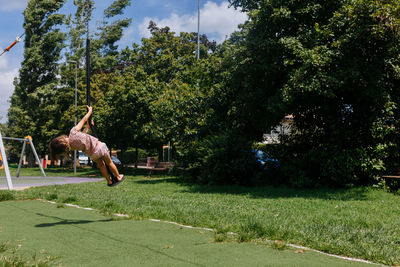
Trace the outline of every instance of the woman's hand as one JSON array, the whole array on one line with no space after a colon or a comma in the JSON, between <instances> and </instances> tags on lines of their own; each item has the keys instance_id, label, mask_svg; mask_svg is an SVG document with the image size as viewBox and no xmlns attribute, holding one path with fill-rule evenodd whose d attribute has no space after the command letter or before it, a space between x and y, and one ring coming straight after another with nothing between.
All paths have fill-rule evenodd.
<instances>
[{"instance_id":1,"label":"woman's hand","mask_svg":"<svg viewBox=\"0 0 400 267\"><path fill-rule=\"evenodd\" d=\"M89 116L92 114L92 110L93 108L91 106L87 105L88 112L86 113L90 115Z\"/></svg>"},{"instance_id":2,"label":"woman's hand","mask_svg":"<svg viewBox=\"0 0 400 267\"><path fill-rule=\"evenodd\" d=\"M85 123L90 119L92 112L93 111L91 106L87 105L88 112L87 113L79 122L75 127L78 131L81 131L84 126Z\"/></svg>"}]
</instances>

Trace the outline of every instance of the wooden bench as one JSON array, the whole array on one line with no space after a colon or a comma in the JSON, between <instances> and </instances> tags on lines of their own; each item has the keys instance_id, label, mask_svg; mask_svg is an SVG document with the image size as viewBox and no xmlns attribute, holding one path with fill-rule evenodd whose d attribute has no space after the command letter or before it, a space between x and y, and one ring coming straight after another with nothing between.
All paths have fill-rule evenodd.
<instances>
[{"instance_id":1,"label":"wooden bench","mask_svg":"<svg viewBox=\"0 0 400 267\"><path fill-rule=\"evenodd\" d=\"M167 171L169 173L173 170L174 166L174 163L172 162L157 162L153 167L151 166L146 168L150 171L149 172L148 177L151 177L152 172L155 171Z\"/></svg>"},{"instance_id":2,"label":"wooden bench","mask_svg":"<svg viewBox=\"0 0 400 267\"><path fill-rule=\"evenodd\" d=\"M384 175L380 177L384 179L386 180L387 179L400 179L400 176L396 175Z\"/></svg>"}]
</instances>

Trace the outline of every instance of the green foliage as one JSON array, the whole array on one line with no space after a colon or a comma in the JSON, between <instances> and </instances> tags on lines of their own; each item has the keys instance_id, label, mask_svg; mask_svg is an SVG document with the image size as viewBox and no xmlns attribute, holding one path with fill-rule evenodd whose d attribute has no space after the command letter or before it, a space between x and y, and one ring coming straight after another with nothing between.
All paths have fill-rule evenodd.
<instances>
[{"instance_id":1,"label":"green foliage","mask_svg":"<svg viewBox=\"0 0 400 267\"><path fill-rule=\"evenodd\" d=\"M0 123L0 132L4 134L6 132L7 128L7 124L5 123Z\"/></svg>"},{"instance_id":2,"label":"green foliage","mask_svg":"<svg viewBox=\"0 0 400 267\"><path fill-rule=\"evenodd\" d=\"M400 82L399 69L400 36L399 1L308 1L304 2L292 1L251 1L230 1L234 6L249 10L250 21L243 27L247 35L238 55L238 64L232 78L235 97L232 106L235 116L240 118L237 129L251 139L260 140L263 133L275 126L287 114L293 114L295 124L291 134L285 140L281 157L283 171L289 183L299 186L365 184L375 182L374 177L385 171L393 171L399 160L397 151L398 141L396 130L399 117L398 107ZM388 117L394 122L389 123Z\"/></svg>"},{"instance_id":3,"label":"green foliage","mask_svg":"<svg viewBox=\"0 0 400 267\"><path fill-rule=\"evenodd\" d=\"M12 106L10 110L14 112L20 119L31 127L40 129L41 142L43 139L43 145L36 148L43 153L47 150L47 144L53 138L61 134L67 134L75 123L74 119L76 115L79 119L86 111L86 74L85 70L82 66L85 61L85 39L87 36L87 27L92 17L92 12L94 9L94 2L90 0L81 1L79 0L73 2L76 8L75 16L69 15L66 21L68 32L67 37L69 41L68 49L65 52L66 62L59 65L60 69L60 79L49 82L36 90L35 94L31 94L40 104L32 107L32 110L40 109L41 113L41 124L38 124L29 117L24 110L17 109ZM121 15L124 9L131 1L116 1L111 4L110 8L105 11L108 15L104 19L100 28L93 35L99 38L92 40L91 53L91 68L92 72L96 71L103 66L107 66L106 70L112 69L116 65L115 44L122 36L122 29L129 25L130 19L120 25L118 20L113 16ZM94 104L98 101L103 99L106 92L113 84L111 81L105 89L99 87L106 83L102 78L94 78L94 83L91 91ZM74 101L75 81L77 84L77 95L78 109L77 113L75 112ZM31 7L29 5L26 12L30 12ZM75 70L77 73L77 81L75 78ZM112 27L109 20L113 20ZM57 71L50 72L55 75ZM109 126L103 128L109 130ZM21 104L16 105L19 109ZM100 127L103 123L99 121ZM100 101L101 105L105 101ZM27 126L21 128L28 128Z\"/></svg>"},{"instance_id":4,"label":"green foliage","mask_svg":"<svg viewBox=\"0 0 400 267\"><path fill-rule=\"evenodd\" d=\"M64 15L57 13L65 1L63 0L52 0L46 1L30 0L24 12L24 28L25 32L24 57L19 74L19 78L14 81L15 90L11 98L11 105L8 114L8 129L12 136L19 137L23 137L27 135L31 135L38 151L43 153L47 147L48 136L42 134L55 128L54 120L50 119L48 112L54 102L52 98L53 91L57 84L58 62L61 58L61 52L64 46L65 34L60 31L59 25L63 23Z\"/></svg>"},{"instance_id":5,"label":"green foliage","mask_svg":"<svg viewBox=\"0 0 400 267\"><path fill-rule=\"evenodd\" d=\"M181 160L188 166L188 170L195 179L199 182L209 184L232 184L249 185L259 183L264 178L251 150L251 144L246 140L231 133L224 133L213 136L208 136L204 139L198 142L194 142L189 146L184 149L180 149L181 153Z\"/></svg>"},{"instance_id":6,"label":"green foliage","mask_svg":"<svg viewBox=\"0 0 400 267\"><path fill-rule=\"evenodd\" d=\"M0 190L0 201L4 201L13 200L15 199L15 196L13 192L12 191Z\"/></svg>"},{"instance_id":7,"label":"green foliage","mask_svg":"<svg viewBox=\"0 0 400 267\"><path fill-rule=\"evenodd\" d=\"M400 166L399 142L400 34L400 0L333 1L230 0L231 5L248 13L250 19L222 45L209 41L205 35L201 36L201 59L196 58L196 33L173 33L169 27L160 28L152 21L149 25L151 37L120 51L116 44L132 21L121 17L130 0L114 0L104 11L103 21L91 33L91 101L94 108L94 117L100 138L113 148L121 149L122 153L130 147L161 151L162 145L171 142L182 166L187 167L199 182L249 184L269 181L297 186L342 186L374 183L381 173L396 173ZM60 133L67 133L72 126L75 111L73 106L74 68L64 64L58 65L66 36L58 28L65 16L57 13L65 1L41 1L31 0L25 12L25 56L11 101L8 130L18 136L32 135L37 149L43 153L49 140ZM64 57L77 62L79 117L85 112L85 71L81 66L84 61L84 40L94 7L94 0L75 0L76 12L66 19L69 45ZM281 163L283 176L276 180L265 177L258 172L250 152L253 144L263 139L263 134L271 131L288 114L294 115L294 124L290 134L281 137L281 146L267 148Z\"/></svg>"},{"instance_id":8,"label":"green foliage","mask_svg":"<svg viewBox=\"0 0 400 267\"><path fill-rule=\"evenodd\" d=\"M101 50L103 54L109 56L116 55L118 46L115 43L121 39L123 34L123 29L127 28L131 24L131 19L115 19L111 22L105 19L113 19L115 16L122 15L125 8L130 5L131 1L129 0L115 0L104 12L103 20L102 25L98 27L97 37L95 46L98 46Z\"/></svg>"},{"instance_id":9,"label":"green foliage","mask_svg":"<svg viewBox=\"0 0 400 267\"><path fill-rule=\"evenodd\" d=\"M213 81L211 77L217 68L218 56L206 51L203 54L204 59L198 63L193 53L197 49L193 34L181 33L178 37L166 27L160 29L152 22L149 27L152 33L151 38L145 38L140 46L135 44L130 48L123 49L119 57L120 67L111 72L95 75L93 85L104 92L95 98L100 101L95 105L101 110L99 118L102 128L107 130L103 134L114 145L122 149L129 147L158 148L160 154L162 145L171 142L176 145L182 145L187 142L192 142L205 125L205 117L209 110L209 106L205 104L212 94L211 87ZM207 39L203 36L203 42L208 43ZM103 82L96 82L98 76ZM117 133L115 129L121 129Z\"/></svg>"},{"instance_id":10,"label":"green foliage","mask_svg":"<svg viewBox=\"0 0 400 267\"><path fill-rule=\"evenodd\" d=\"M98 101L95 106L95 117L99 131L99 135L110 147L116 147L125 151L129 147L133 147L138 144L143 146L146 139L142 128L144 123L148 122L150 118L150 113L146 96L145 86L146 80L137 81L143 76L143 71L139 68L130 67L122 73L98 74L93 77L93 86L94 90L102 91L105 95L97 96Z\"/></svg>"},{"instance_id":11,"label":"green foliage","mask_svg":"<svg viewBox=\"0 0 400 267\"><path fill-rule=\"evenodd\" d=\"M73 17L72 14L68 15L66 22L66 25L69 31L68 33L68 37L70 41L69 49L66 53L66 58L80 62L84 62L85 56L85 38L87 35L87 27L92 18L92 13L94 9L94 1L90 0L74 0L74 4L76 7L76 11Z\"/></svg>"}]
</instances>

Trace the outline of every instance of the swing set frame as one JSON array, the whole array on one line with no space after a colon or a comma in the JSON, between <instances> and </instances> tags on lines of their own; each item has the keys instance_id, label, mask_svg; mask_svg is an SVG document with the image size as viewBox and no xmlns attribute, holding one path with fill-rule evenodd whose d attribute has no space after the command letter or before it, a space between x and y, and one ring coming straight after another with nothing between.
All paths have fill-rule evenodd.
<instances>
[{"instance_id":1,"label":"swing set frame","mask_svg":"<svg viewBox=\"0 0 400 267\"><path fill-rule=\"evenodd\" d=\"M46 175L43 168L40 160L38 156L32 140L31 137L28 136L24 138L4 137L2 136L0 131L0 150L1 154L2 162L3 163L9 190L11 191L13 190L13 186L11 177L8 164L6 153L4 146L3 139L8 140L22 141L23 145L19 162L18 169L16 177L18 178L19 176L23 161L23 157L25 152L27 142L29 144L35 157L36 161L37 161L43 177L46 177Z\"/></svg>"}]
</instances>

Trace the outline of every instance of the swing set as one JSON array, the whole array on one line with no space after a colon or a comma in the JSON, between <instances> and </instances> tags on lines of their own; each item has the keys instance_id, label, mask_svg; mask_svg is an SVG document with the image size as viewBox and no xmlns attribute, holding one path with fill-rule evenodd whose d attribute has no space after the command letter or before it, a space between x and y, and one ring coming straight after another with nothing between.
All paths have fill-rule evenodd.
<instances>
[{"instance_id":1,"label":"swing set","mask_svg":"<svg viewBox=\"0 0 400 267\"><path fill-rule=\"evenodd\" d=\"M9 169L6 152L4 146L3 139L14 140L23 142L23 146L17 172L17 177L19 177L20 170L22 165L23 158L27 142L29 144L33 152L41 170L43 176L46 177L46 175L42 167L31 137L30 136L24 137L26 138L3 137L0 131L0 169L4 169L5 171L7 183L9 190L13 190L13 186ZM24 33L17 37L15 41L1 52L0 55L1 56L5 53L10 51L11 48L19 42L20 42L25 33Z\"/></svg>"},{"instance_id":2,"label":"swing set","mask_svg":"<svg viewBox=\"0 0 400 267\"><path fill-rule=\"evenodd\" d=\"M20 157L17 173L16 177L18 178L20 174L21 166L22 168L23 159L27 143L29 145L30 145L32 151L38 164L40 169L43 176L44 177L46 177L46 175L43 168L40 160L38 156L31 137L29 136L24 137L26 138L3 137L2 136L0 131L0 152L1 150L0 159L0 169L4 169L5 171L8 186L9 190L13 190L13 186L9 169L7 158L3 141L4 139L7 140L22 141L23 143L22 151Z\"/></svg>"},{"instance_id":3,"label":"swing set","mask_svg":"<svg viewBox=\"0 0 400 267\"><path fill-rule=\"evenodd\" d=\"M32 151L38 164L44 178L46 176L40 160L38 156L31 137L27 135L25 138L3 137L0 131L0 169L4 169L6 177L8 188L10 191L13 190L13 186L9 168L8 163L7 157L3 141L3 139L8 140L20 141L24 143L23 144L16 177L18 178L20 174L21 166L22 168L23 159L27 143L30 146ZM15 39L15 41L1 52L0 55L1 57L5 53L10 51L13 46L20 42L25 33L23 33Z\"/></svg>"}]
</instances>

